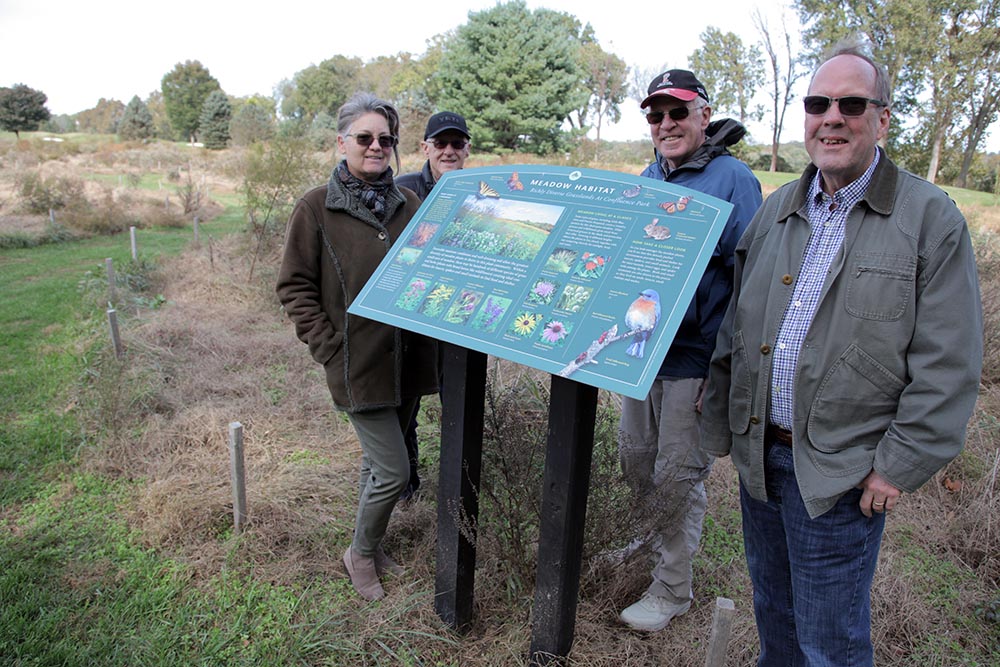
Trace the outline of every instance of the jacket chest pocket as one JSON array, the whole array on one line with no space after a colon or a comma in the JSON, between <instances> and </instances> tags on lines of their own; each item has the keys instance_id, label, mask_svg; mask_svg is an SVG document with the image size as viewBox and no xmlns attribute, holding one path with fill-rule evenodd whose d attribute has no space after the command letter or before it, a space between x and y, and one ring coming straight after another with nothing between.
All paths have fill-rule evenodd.
<instances>
[{"instance_id":1,"label":"jacket chest pocket","mask_svg":"<svg viewBox=\"0 0 1000 667\"><path fill-rule=\"evenodd\" d=\"M846 309L852 316L869 320L890 321L898 320L905 312L912 298L916 276L917 261L915 256L893 254L860 252L853 255L847 278Z\"/></svg>"}]
</instances>

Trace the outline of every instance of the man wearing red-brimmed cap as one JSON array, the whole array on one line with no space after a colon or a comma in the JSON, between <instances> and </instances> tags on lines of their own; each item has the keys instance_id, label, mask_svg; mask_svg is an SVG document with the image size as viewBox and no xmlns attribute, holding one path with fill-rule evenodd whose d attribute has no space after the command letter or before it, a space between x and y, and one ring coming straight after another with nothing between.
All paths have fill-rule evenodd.
<instances>
[{"instance_id":1,"label":"man wearing red-brimmed cap","mask_svg":"<svg viewBox=\"0 0 1000 667\"><path fill-rule=\"evenodd\" d=\"M687 612L692 600L692 560L699 542L707 503L704 482L710 472L711 457L700 450L698 424L701 396L716 336L732 292L735 245L762 201L760 184L747 166L727 151L744 136L746 129L733 119L713 121L708 91L691 71L675 69L659 74L650 84L643 103L656 159L641 175L663 180L729 201L734 207L648 396L642 401L623 396L619 444L621 465L625 480L655 518L651 535L635 540L618 554L626 556L641 547L652 550L652 581L642 598L621 612L620 619L635 630L656 631L665 628L673 617ZM693 202L684 200L662 202L656 213L662 218L672 214L680 215Z\"/></svg>"}]
</instances>

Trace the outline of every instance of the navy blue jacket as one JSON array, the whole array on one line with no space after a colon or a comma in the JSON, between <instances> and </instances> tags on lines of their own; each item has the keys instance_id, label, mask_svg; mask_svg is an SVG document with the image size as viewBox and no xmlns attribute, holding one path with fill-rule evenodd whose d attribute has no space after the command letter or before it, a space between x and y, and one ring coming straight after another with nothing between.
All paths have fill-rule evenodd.
<instances>
[{"instance_id":1,"label":"navy blue jacket","mask_svg":"<svg viewBox=\"0 0 1000 667\"><path fill-rule=\"evenodd\" d=\"M666 181L708 194L733 204L733 210L658 374L659 377L692 378L707 377L709 364L719 329L733 290L734 251L740 238L762 202L761 185L747 165L728 153L727 147L739 142L747 130L732 118L711 122L706 131L706 141L685 163L671 170L660 156L642 172L642 176Z\"/></svg>"}]
</instances>

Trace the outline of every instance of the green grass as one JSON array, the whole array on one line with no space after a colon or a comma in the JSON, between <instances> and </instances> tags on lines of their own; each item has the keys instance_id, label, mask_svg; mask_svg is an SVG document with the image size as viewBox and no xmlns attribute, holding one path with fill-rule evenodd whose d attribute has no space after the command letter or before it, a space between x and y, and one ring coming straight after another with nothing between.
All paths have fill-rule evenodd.
<instances>
[{"instance_id":1,"label":"green grass","mask_svg":"<svg viewBox=\"0 0 1000 667\"><path fill-rule=\"evenodd\" d=\"M764 171L756 171L755 169L754 174L764 187L776 188L789 182L797 180L802 175L797 173L774 172Z\"/></svg>"},{"instance_id":2,"label":"green grass","mask_svg":"<svg viewBox=\"0 0 1000 667\"><path fill-rule=\"evenodd\" d=\"M71 409L72 388L86 366L90 341L107 341L104 308L81 302L80 281L106 282L105 258L112 258L116 267L125 267L132 261L128 234L38 246L0 250L0 283L5 297L0 300L0 384L0 482L0 509L24 499L52 465L68 462L85 439ZM138 230L139 257L154 261L159 256L177 253L191 241L191 229ZM239 229L243 221L240 210L231 206L223 215L204 225L203 233L220 235Z\"/></svg>"},{"instance_id":3,"label":"green grass","mask_svg":"<svg viewBox=\"0 0 1000 667\"><path fill-rule=\"evenodd\" d=\"M256 581L249 573L225 573L198 586L185 566L163 558L142 546L121 518L121 508L129 502L134 483L78 474L57 479L39 488L36 499L22 507L13 529L0 533L0 649L6 664L86 666L177 665L310 665L318 652L326 658L344 656L344 661L331 664L357 664L350 658L363 655L369 648L340 636L362 636L350 604L350 584L344 579L299 589ZM404 643L404 632L396 632L397 651Z\"/></svg>"},{"instance_id":4,"label":"green grass","mask_svg":"<svg viewBox=\"0 0 1000 667\"><path fill-rule=\"evenodd\" d=\"M0 656L4 665L282 665L315 664L318 652L332 664L357 664L371 647L341 638L347 626L360 622L350 603L350 585L345 579L297 589L257 581L236 562L229 572L195 587L187 568L142 546L141 535L128 526L124 518L141 482L115 479L72 471L80 447L89 445L72 408L73 391L95 346L107 345L103 307L81 297L79 282L103 283L105 256L122 268L131 263L128 234L0 252L0 279L6 299L0 300L0 365L4 390L0 395ZM141 258L175 254L191 241L190 229L139 231ZM204 225L208 233L221 235L241 228L242 213L231 205L224 215ZM405 641L388 637L381 642L405 656ZM362 629L351 627L345 636L361 636Z\"/></svg>"}]
</instances>

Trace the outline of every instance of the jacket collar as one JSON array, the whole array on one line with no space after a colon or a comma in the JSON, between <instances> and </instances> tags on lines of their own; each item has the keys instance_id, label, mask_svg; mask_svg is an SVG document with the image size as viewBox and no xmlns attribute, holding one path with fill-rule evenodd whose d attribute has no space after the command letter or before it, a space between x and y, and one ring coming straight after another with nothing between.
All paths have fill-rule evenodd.
<instances>
[{"instance_id":1,"label":"jacket collar","mask_svg":"<svg viewBox=\"0 0 1000 667\"><path fill-rule=\"evenodd\" d=\"M325 202L326 209L333 211L343 211L355 218L381 230L385 227L368 208L363 205L356 197L351 194L334 174L328 181ZM390 221L400 206L405 202L405 198L394 183L386 192L385 211L385 218L386 224Z\"/></svg>"},{"instance_id":2,"label":"jacket collar","mask_svg":"<svg viewBox=\"0 0 1000 667\"><path fill-rule=\"evenodd\" d=\"M898 178L899 169L886 155L883 149L879 147L880 156L868 188L862 199L873 211L886 216L892 213ZM807 199L810 186L819 169L810 162L797 183L793 196L787 198L781 203L777 217L778 221L783 221L807 205Z\"/></svg>"},{"instance_id":3,"label":"jacket collar","mask_svg":"<svg viewBox=\"0 0 1000 667\"><path fill-rule=\"evenodd\" d=\"M421 173L422 177L427 188L429 192L435 186L436 182L434 178L430 167L429 160L426 160L422 168Z\"/></svg>"},{"instance_id":4,"label":"jacket collar","mask_svg":"<svg viewBox=\"0 0 1000 667\"><path fill-rule=\"evenodd\" d=\"M710 123L706 129L706 138L702 145L682 164L675 169L670 169L665 159L655 150L656 159L663 173L668 174L681 170L701 170L713 159L721 155L728 154L728 147L737 144L746 134L746 128L736 120L725 118Z\"/></svg>"}]
</instances>

